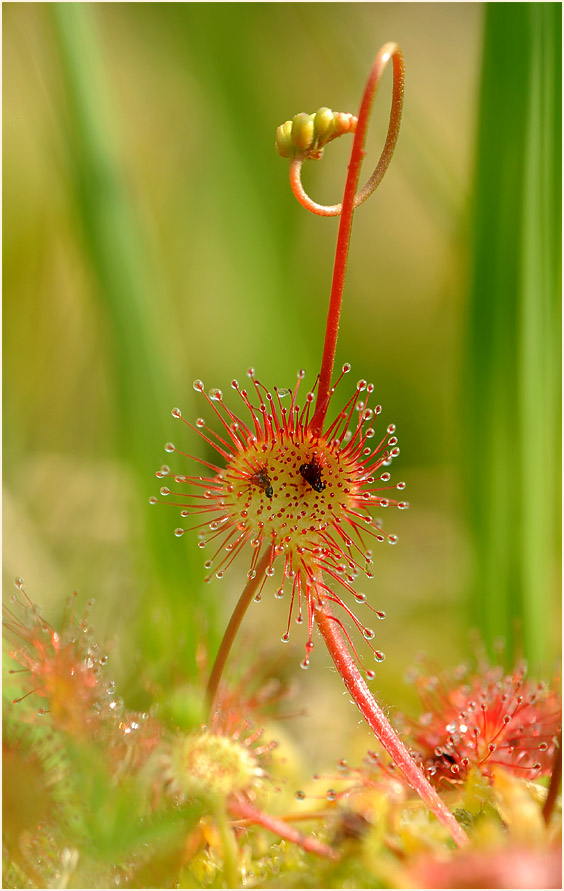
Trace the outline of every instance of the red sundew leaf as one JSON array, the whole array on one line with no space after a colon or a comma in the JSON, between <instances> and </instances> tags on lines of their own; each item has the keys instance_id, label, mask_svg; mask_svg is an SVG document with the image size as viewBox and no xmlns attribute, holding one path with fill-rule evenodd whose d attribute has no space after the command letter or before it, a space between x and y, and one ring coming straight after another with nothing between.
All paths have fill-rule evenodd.
<instances>
[{"instance_id":1,"label":"red sundew leaf","mask_svg":"<svg viewBox=\"0 0 564 891\"><path fill-rule=\"evenodd\" d=\"M203 395L222 428L222 436L209 428L201 417L194 425L183 419L178 409L173 410L173 416L179 418L221 457L223 465L210 477L181 476L169 471L177 483L200 488L199 494L183 493L163 487L160 494L177 498L173 503L185 509L182 514L200 517L199 546L203 548L214 540L218 543L205 567L219 578L248 544L253 552L247 577L254 579L261 551L270 549L270 560L255 597L259 600L265 583L281 564L282 582L277 584L277 598L291 590L290 617L296 605L298 623L303 620L302 603L307 616L308 637L303 668L309 664L315 604L326 598L341 606L363 634L366 627L345 604L338 589L355 596L354 582L359 571L371 577L372 552L366 547L366 539L386 540L381 528L367 510L372 505L406 507L408 503L380 497L377 482L389 480L389 472L376 477L377 470L390 464L396 453L395 426L391 424L375 448L368 446L375 430L368 425L382 408L368 406L375 387L362 379L347 402L320 436L312 431L309 416L315 393L307 393L301 409L297 401L304 372L300 372L292 394L274 388L276 400L250 369L249 374L259 407L252 404L248 393L235 380L231 383L252 418L249 425L225 405L222 392L215 389L206 394L202 381L195 381L194 388ZM168 443L165 449L182 457L187 454ZM333 399L336 386L351 366L345 366L329 397ZM195 459L215 472L216 466L201 459ZM321 581L322 571L330 581L328 586ZM283 402L285 395L291 396L287 409ZM389 535L388 541L395 544L397 536ZM283 640L289 640L289 624ZM176 529L177 536L188 530Z\"/></svg>"}]
</instances>

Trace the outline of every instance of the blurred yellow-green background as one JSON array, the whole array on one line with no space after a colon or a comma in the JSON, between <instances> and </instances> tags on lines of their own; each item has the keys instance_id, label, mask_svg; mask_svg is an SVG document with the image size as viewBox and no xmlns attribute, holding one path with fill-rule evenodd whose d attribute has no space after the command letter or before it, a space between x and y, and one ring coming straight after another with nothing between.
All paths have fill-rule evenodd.
<instances>
[{"instance_id":1,"label":"blurred yellow-green background","mask_svg":"<svg viewBox=\"0 0 564 891\"><path fill-rule=\"evenodd\" d=\"M289 193L287 164L274 151L274 129L294 114L324 106L355 113L374 53L383 42L395 39L403 49L407 65L404 121L396 155L379 192L356 213L337 360L353 363L352 377L374 380L384 423L396 422L402 451L393 476L407 481L411 511L385 517L401 544L376 553L376 577L364 587L374 605L387 611L376 642L387 654L376 683L384 701L401 701L402 674L422 649L445 665L455 665L472 651L471 628L491 645L501 637L511 657L524 651L535 666L549 671L558 653L558 249L559 27L560 4L390 3L130 3L56 4L4 3L4 578L7 597L14 577L23 575L30 596L53 619L72 590L97 601L92 620L99 638L115 637L114 670L134 699L138 676L167 680L193 675L196 643L215 647L245 578L246 562L207 587L195 537L173 538L179 515L173 507L148 507L167 439L191 452L202 448L179 431L169 412L173 405L196 417L192 379L225 389L252 364L264 382L291 387L301 366L314 382L320 358L338 221L309 216ZM306 186L318 201L337 202L341 197L350 143L344 137L305 171ZM246 619L247 644L258 653L266 641L276 648L285 624L287 606L266 595ZM391 79L386 72L369 133L366 177L385 134ZM340 702L341 690L318 647L307 683ZM303 643L296 634L295 673Z\"/></svg>"}]
</instances>

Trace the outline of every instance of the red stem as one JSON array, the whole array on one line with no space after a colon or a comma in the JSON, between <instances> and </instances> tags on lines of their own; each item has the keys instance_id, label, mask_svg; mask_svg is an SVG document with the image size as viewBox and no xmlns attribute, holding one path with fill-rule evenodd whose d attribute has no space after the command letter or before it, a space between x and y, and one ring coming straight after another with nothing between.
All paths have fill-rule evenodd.
<instances>
[{"instance_id":1,"label":"red stem","mask_svg":"<svg viewBox=\"0 0 564 891\"><path fill-rule=\"evenodd\" d=\"M339 856L334 849L312 837L305 835L286 823L282 820L256 808L249 802L244 799L238 798L229 802L228 809L231 814L262 826L271 832L292 843L299 845L303 850L321 857L336 860Z\"/></svg>"},{"instance_id":2,"label":"red stem","mask_svg":"<svg viewBox=\"0 0 564 891\"><path fill-rule=\"evenodd\" d=\"M349 692L378 739L395 763L409 784L429 807L436 817L449 831L456 844L461 847L468 842L468 837L415 762L404 744L399 738L374 698L358 669L340 633L326 600L316 605L315 614L317 624L335 664Z\"/></svg>"},{"instance_id":3,"label":"red stem","mask_svg":"<svg viewBox=\"0 0 564 891\"><path fill-rule=\"evenodd\" d=\"M394 43L387 43L378 52L368 78L360 108L344 192L337 241L331 292L315 413L310 424L310 432L320 437L328 406L335 355L347 261L356 193L364 151L367 128L373 100L382 75L388 61L393 59L394 82L390 120L386 142L380 161L366 188L379 183L390 161L397 139L401 117L404 79L404 61L399 47Z\"/></svg>"}]
</instances>

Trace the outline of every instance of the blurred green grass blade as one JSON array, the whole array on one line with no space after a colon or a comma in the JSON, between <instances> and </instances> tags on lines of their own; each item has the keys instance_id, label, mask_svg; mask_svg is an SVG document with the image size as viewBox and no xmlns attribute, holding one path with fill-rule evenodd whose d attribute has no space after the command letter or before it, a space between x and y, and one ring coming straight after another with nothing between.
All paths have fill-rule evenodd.
<instances>
[{"instance_id":1,"label":"blurred green grass blade","mask_svg":"<svg viewBox=\"0 0 564 891\"><path fill-rule=\"evenodd\" d=\"M535 4L530 16L531 59L529 92L530 114L525 150L523 236L519 325L521 481L522 509L524 520L522 531L523 634L525 651L531 660L537 663L545 656L547 622L551 616L551 592L555 586L556 522L559 499L559 457L560 347L561 315L560 308L561 278L559 268L561 237L561 121L561 6L557 4Z\"/></svg>"},{"instance_id":2,"label":"blurred green grass blade","mask_svg":"<svg viewBox=\"0 0 564 891\"><path fill-rule=\"evenodd\" d=\"M158 488L154 473L171 420L169 408L179 400L173 393L162 319L167 317L160 286L148 258L148 250L125 183L114 126L115 111L111 108L110 93L96 35L96 4L56 3L51 5L68 107L67 122L69 162L71 183L84 236L84 244L113 339L116 418L122 455L134 471L148 551L161 587L145 592L139 609L143 653L168 665L171 643L178 652L181 631L183 669L191 673L196 645L196 629L203 633L201 591L188 559L186 546L179 547L172 535L175 519L172 512L150 508L147 499ZM211 617L208 604L205 618Z\"/></svg>"},{"instance_id":3,"label":"blurred green grass blade","mask_svg":"<svg viewBox=\"0 0 564 891\"><path fill-rule=\"evenodd\" d=\"M557 561L560 344L559 335L560 151L561 8L559 4L509 4L486 4L482 78L479 113L475 201L473 221L473 280L470 300L466 387L467 425L465 433L467 477L477 561L471 610L490 651L499 637L507 643L508 659L522 654L536 667L555 657L552 627L555 618Z\"/></svg>"}]
</instances>

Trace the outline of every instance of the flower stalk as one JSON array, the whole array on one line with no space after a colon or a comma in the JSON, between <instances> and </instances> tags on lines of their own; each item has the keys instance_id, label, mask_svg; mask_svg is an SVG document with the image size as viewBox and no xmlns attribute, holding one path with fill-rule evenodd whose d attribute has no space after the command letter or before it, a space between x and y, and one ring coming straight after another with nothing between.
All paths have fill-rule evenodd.
<instances>
[{"instance_id":1,"label":"flower stalk","mask_svg":"<svg viewBox=\"0 0 564 891\"><path fill-rule=\"evenodd\" d=\"M205 698L209 719L213 718L220 681L232 646L243 618L258 589L262 585L265 573L270 563L270 551L267 549L262 556L257 567L257 574L247 582L233 613L223 637L206 687Z\"/></svg>"},{"instance_id":2,"label":"flower stalk","mask_svg":"<svg viewBox=\"0 0 564 891\"><path fill-rule=\"evenodd\" d=\"M358 197L360 203L370 196L381 181L391 160L399 133L403 103L404 81L404 60L400 49L396 43L386 43L377 54L367 81L359 112L343 198L337 242L331 291L315 412L310 426L314 433L320 434L326 416L333 373L344 285L353 217L356 204L355 198L363 157L369 118L375 94L388 61L393 59L393 90L390 120L385 145L374 173Z\"/></svg>"}]
</instances>

